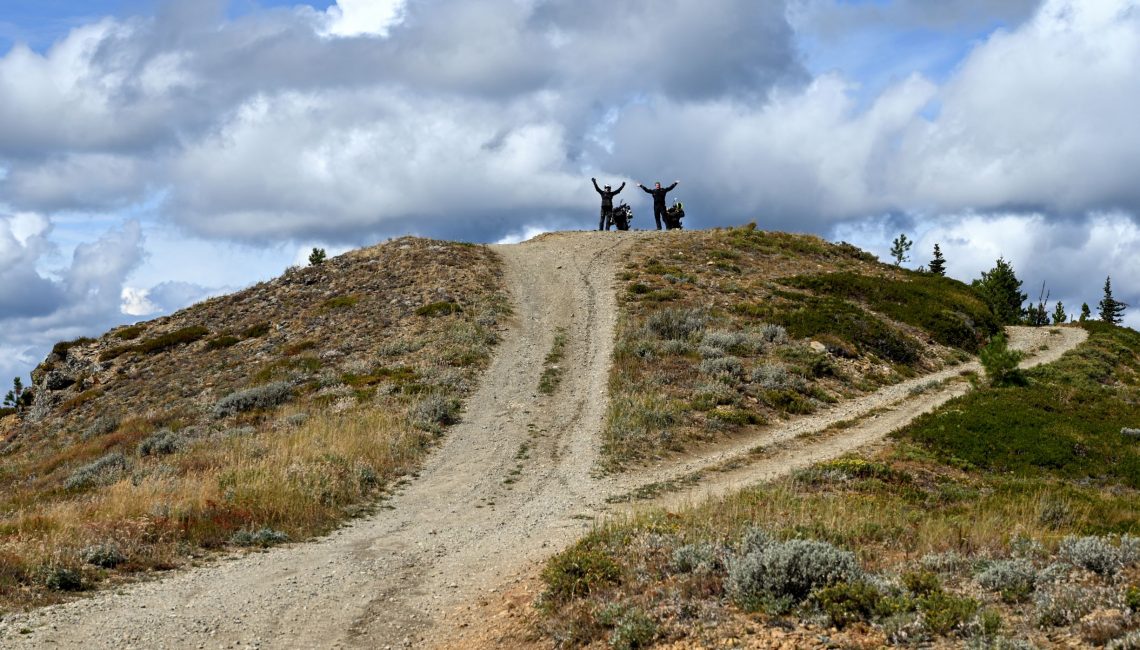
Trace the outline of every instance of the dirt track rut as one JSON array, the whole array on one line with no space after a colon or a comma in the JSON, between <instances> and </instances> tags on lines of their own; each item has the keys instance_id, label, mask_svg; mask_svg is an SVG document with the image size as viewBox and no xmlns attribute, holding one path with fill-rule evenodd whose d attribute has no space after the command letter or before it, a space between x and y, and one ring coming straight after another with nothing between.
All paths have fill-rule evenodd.
<instances>
[{"instance_id":1,"label":"dirt track rut","mask_svg":"<svg viewBox=\"0 0 1140 650\"><path fill-rule=\"evenodd\" d=\"M213 564L0 621L0 647L168 648L396 648L443 644L470 617L458 616L465 604L490 598L509 581L578 537L598 517L616 511L606 500L650 483L673 480L734 459L748 458L733 471L710 473L699 488L665 495L656 503L669 506L705 497L870 443L962 390L956 383L912 396L909 384L901 384L782 427L761 430L753 437L649 470L618 477L591 477L599 450L616 314L613 281L624 252L651 233L558 233L519 245L500 247L515 308L513 322L479 388L466 405L463 423L453 428L416 477L401 488L386 509L348 525L322 540L219 561ZM565 327L569 340L562 384L553 398L536 392L539 378L556 330ZM1014 331L1011 338L1021 347L1036 350L1049 337L1046 358L1054 358L1083 340L1083 331L1066 328L1051 336L1046 330ZM895 409L876 426L856 426L837 436L803 438L836 422L884 408ZM750 454L758 444L772 448L771 454Z\"/></svg>"}]
</instances>

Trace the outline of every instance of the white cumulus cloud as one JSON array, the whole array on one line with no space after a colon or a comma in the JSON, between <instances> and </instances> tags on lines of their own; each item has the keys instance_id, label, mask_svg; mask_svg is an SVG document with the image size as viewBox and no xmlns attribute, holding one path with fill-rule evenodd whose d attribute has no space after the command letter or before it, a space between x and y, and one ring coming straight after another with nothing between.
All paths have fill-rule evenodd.
<instances>
[{"instance_id":1,"label":"white cumulus cloud","mask_svg":"<svg viewBox=\"0 0 1140 650\"><path fill-rule=\"evenodd\" d=\"M387 36L391 27L402 21L404 16L406 0L338 0L336 4L328 8L325 15L325 25L321 33L329 36L342 37L371 36Z\"/></svg>"}]
</instances>

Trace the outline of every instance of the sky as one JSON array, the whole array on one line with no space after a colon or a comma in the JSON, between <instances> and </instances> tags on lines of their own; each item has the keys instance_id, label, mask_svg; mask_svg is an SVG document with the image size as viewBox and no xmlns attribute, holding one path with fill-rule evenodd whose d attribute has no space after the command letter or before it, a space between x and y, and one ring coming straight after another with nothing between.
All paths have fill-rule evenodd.
<instances>
[{"instance_id":1,"label":"sky","mask_svg":"<svg viewBox=\"0 0 1140 650\"><path fill-rule=\"evenodd\" d=\"M685 201L688 229L756 222L763 229L805 232L854 243L887 259L890 242L901 232L916 242L907 266L925 264L939 243L951 275L969 282L1001 257L1010 261L1034 301L1043 287L1072 314L1086 301L1095 309L1109 274L1116 298L1132 305L1125 324L1140 327L1140 127L1140 0L499 0L0 0L0 377L25 376L57 341L100 334L113 325L149 319L280 274L319 245L332 254L407 234L480 242L513 242L547 230L591 228L599 201L588 179L613 184L682 181L672 195ZM639 228L650 224L650 200L633 186L625 189Z\"/></svg>"}]
</instances>

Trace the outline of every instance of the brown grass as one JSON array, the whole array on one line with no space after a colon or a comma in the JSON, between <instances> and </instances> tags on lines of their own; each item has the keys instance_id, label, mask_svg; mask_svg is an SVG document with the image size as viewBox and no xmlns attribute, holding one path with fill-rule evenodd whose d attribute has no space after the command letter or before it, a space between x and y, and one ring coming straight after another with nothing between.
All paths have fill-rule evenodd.
<instances>
[{"instance_id":1,"label":"brown grass","mask_svg":"<svg viewBox=\"0 0 1140 650\"><path fill-rule=\"evenodd\" d=\"M228 348L210 349L206 342L169 351L155 376L140 372L137 383L122 377L77 394L62 403L45 423L29 428L0 454L0 611L55 602L66 595L51 587L65 571L78 572L86 589L141 573L181 566L191 557L233 546L234 533L269 528L297 541L325 533L349 517L371 510L394 480L414 470L443 430L408 417L425 393L458 401L490 360L495 319L510 311L502 295L498 259L482 247L461 247L448 256L438 243L407 239L383 250L417 263L416 273L402 276L435 288L439 275L421 257L425 252L444 260L465 309L449 318L423 319L404 307L401 319L378 320L368 313L369 325L383 335L360 339L354 312L377 308L354 295L330 307L326 329L306 329L303 336L257 342L263 352L257 360L238 352L227 362L218 359ZM187 388L214 377L200 375L215 363L227 363L229 374L247 377L245 387L283 379L293 383L292 400L284 405L253 409L222 419L209 416L215 402L243 384L209 392L204 400ZM109 454L123 454L128 468L114 466L94 481L65 487L70 476ZM239 322L214 331L242 331L245 338L287 331L261 322L248 327L222 309L217 298L208 304L216 318ZM112 571L83 562L84 548L110 544L127 558ZM348 355L317 358L330 339L345 347L345 332L367 346ZM91 429L97 413L122 412L125 402L133 408L114 428ZM138 444L154 435L175 439L177 445L143 456ZM324 283L338 282L336 263L323 264ZM121 337L113 333L97 345L113 350ZM97 358L100 348L68 350ZM365 264L378 253L356 254ZM149 359L129 362L149 367ZM401 291L419 290L405 283Z\"/></svg>"}]
</instances>

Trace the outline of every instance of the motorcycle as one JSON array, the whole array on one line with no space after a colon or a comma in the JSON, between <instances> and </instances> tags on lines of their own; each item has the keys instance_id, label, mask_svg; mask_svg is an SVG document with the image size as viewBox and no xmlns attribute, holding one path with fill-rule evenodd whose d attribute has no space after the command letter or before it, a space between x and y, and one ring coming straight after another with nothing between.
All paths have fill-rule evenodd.
<instances>
[{"instance_id":1,"label":"motorcycle","mask_svg":"<svg viewBox=\"0 0 1140 650\"><path fill-rule=\"evenodd\" d=\"M664 218L665 226L667 230L682 229L681 219L685 216L684 208L682 202L678 200L669 208L667 208Z\"/></svg>"},{"instance_id":2,"label":"motorcycle","mask_svg":"<svg viewBox=\"0 0 1140 650\"><path fill-rule=\"evenodd\" d=\"M620 205L614 208L610 216L607 220L606 228L607 232L612 224L620 231L629 231L633 215L631 207L623 201Z\"/></svg>"}]
</instances>

